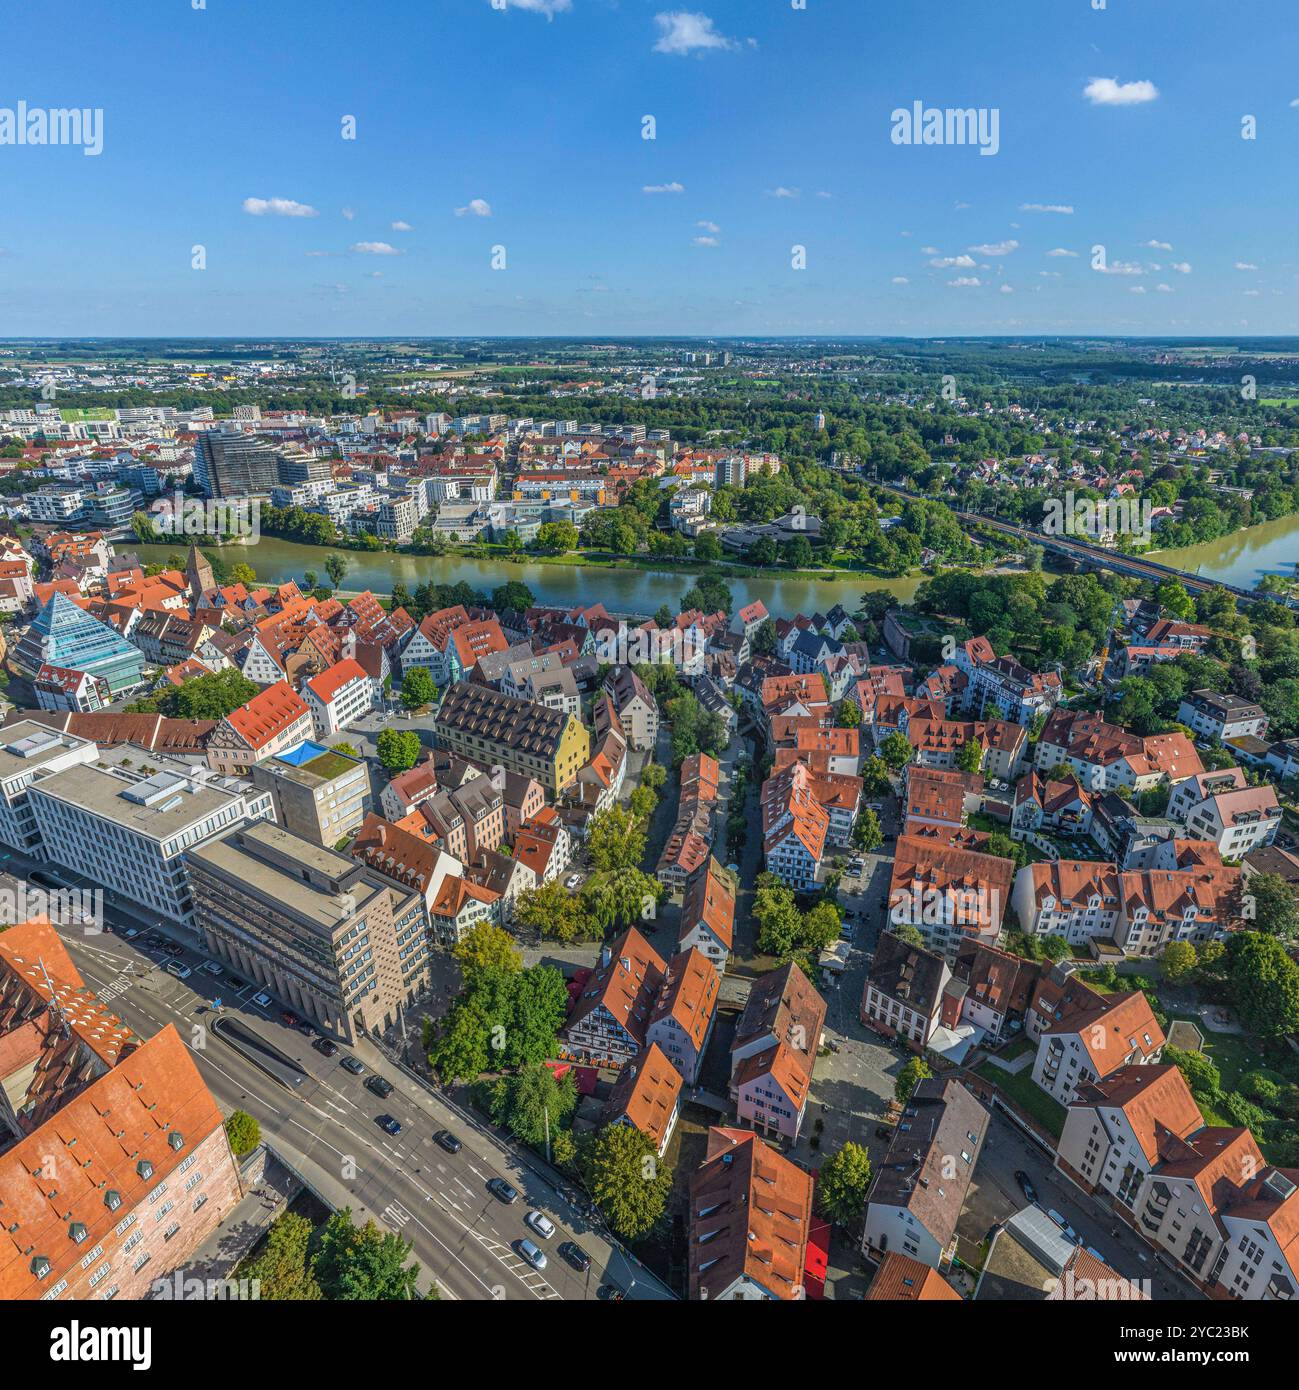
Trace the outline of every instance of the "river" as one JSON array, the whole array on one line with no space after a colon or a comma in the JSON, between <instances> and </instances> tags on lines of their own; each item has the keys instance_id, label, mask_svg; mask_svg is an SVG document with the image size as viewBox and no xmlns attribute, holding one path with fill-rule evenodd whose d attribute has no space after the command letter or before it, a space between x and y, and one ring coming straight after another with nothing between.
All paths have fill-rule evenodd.
<instances>
[{"instance_id":1,"label":"river","mask_svg":"<svg viewBox=\"0 0 1299 1390\"><path fill-rule=\"evenodd\" d=\"M484 592L515 578L529 586L539 604L564 607L600 603L613 613L653 614L665 601L676 612L679 600L698 578L695 574L622 568L603 568L455 556L425 557L385 552L337 551L351 562L341 587L348 592L370 589L379 596L389 594L394 583L401 582L411 591L425 581L446 585L463 581ZM839 602L850 612L856 610L863 592L872 589L888 591L908 603L924 576L888 579L867 576L829 580L785 578L775 572L769 577L726 577L737 609L760 599L775 617L826 611ZM245 561L263 582L302 581L305 570L314 570L325 583L324 560L331 550L263 536L256 544L227 547L223 553L231 564ZM118 542L118 551L134 550L147 561L164 562L169 554L183 553L184 547Z\"/></svg>"},{"instance_id":2,"label":"river","mask_svg":"<svg viewBox=\"0 0 1299 1390\"><path fill-rule=\"evenodd\" d=\"M569 607L600 602L611 612L651 614L666 602L672 609L696 580L693 574L621 568L602 568L454 556L422 557L385 552L338 551L348 557L351 566L342 586L346 592L368 589L386 596L397 581L412 590L424 581L447 584L463 581L486 592L510 578L526 583L540 604ZM1151 553L1160 562L1249 589L1266 573L1292 573L1299 558L1299 515L1291 515L1197 546ZM836 602L854 612L862 593L871 589L887 591L909 603L923 576L887 580L868 576L819 580L786 578L774 571L770 576L728 578L737 609L759 599L775 617L829 610ZM264 582L302 581L305 570L312 569L324 579L324 559L330 550L265 536L255 544L227 549L231 564L244 559ZM121 541L119 550L135 549L147 560L161 562L178 549L171 545L141 545Z\"/></svg>"}]
</instances>

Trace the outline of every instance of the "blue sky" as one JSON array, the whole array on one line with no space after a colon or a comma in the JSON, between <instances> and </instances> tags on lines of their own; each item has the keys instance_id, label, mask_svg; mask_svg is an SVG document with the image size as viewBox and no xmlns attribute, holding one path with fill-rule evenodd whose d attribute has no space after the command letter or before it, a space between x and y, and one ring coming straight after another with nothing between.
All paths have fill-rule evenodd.
<instances>
[{"instance_id":1,"label":"blue sky","mask_svg":"<svg viewBox=\"0 0 1299 1390\"><path fill-rule=\"evenodd\" d=\"M0 335L696 334L1289 333L1299 328L1299 250L1295 244L1299 148L1299 73L1291 60L1299 26L1293 0L1105 0L931 0L599 0L204 0L47 0L0 16L0 106L103 108L104 153L0 144ZM892 143L892 111L924 106L997 110L1000 149ZM1095 245L1104 246L1108 273L1091 269ZM206 270L191 269L192 246L205 247ZM1254 116L1258 138L1241 139L1242 117ZM642 139L643 116L655 117L657 139ZM806 247L806 269L791 268L793 247ZM356 139L342 139L343 117L356 117Z\"/></svg>"}]
</instances>

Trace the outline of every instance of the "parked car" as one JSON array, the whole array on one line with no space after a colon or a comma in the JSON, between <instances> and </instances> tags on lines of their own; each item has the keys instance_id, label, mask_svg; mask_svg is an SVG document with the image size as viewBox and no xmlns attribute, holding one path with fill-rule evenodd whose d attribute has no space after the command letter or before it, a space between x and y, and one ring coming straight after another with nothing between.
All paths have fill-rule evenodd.
<instances>
[{"instance_id":1,"label":"parked car","mask_svg":"<svg viewBox=\"0 0 1299 1390\"><path fill-rule=\"evenodd\" d=\"M329 1059L336 1056L339 1050L336 1044L331 1040L324 1037L319 1037L313 1043L313 1048Z\"/></svg>"},{"instance_id":2,"label":"parked car","mask_svg":"<svg viewBox=\"0 0 1299 1390\"><path fill-rule=\"evenodd\" d=\"M385 1078L377 1074L371 1074L364 1083L366 1087L381 1098L387 1098L394 1089L392 1083Z\"/></svg>"},{"instance_id":3,"label":"parked car","mask_svg":"<svg viewBox=\"0 0 1299 1390\"><path fill-rule=\"evenodd\" d=\"M377 1117L377 1122L389 1135L394 1136L400 1135L402 1131L402 1127L399 1121L389 1114L384 1114Z\"/></svg>"},{"instance_id":4,"label":"parked car","mask_svg":"<svg viewBox=\"0 0 1299 1390\"><path fill-rule=\"evenodd\" d=\"M304 1020L297 1023L297 1031L304 1036L312 1036L315 1030L309 1021Z\"/></svg>"},{"instance_id":5,"label":"parked car","mask_svg":"<svg viewBox=\"0 0 1299 1390\"><path fill-rule=\"evenodd\" d=\"M354 1075L359 1076L364 1075L364 1066L358 1059L350 1055L345 1055L340 1062L340 1066Z\"/></svg>"},{"instance_id":6,"label":"parked car","mask_svg":"<svg viewBox=\"0 0 1299 1390\"><path fill-rule=\"evenodd\" d=\"M1027 1173L1018 1169L1013 1175L1024 1196L1029 1202L1036 1203L1037 1199L1036 1191Z\"/></svg>"},{"instance_id":7,"label":"parked car","mask_svg":"<svg viewBox=\"0 0 1299 1390\"><path fill-rule=\"evenodd\" d=\"M123 926L120 930L120 934L124 940L134 940L140 936L140 929L132 926Z\"/></svg>"},{"instance_id":8,"label":"parked car","mask_svg":"<svg viewBox=\"0 0 1299 1390\"><path fill-rule=\"evenodd\" d=\"M589 1270L591 1262L589 1255L572 1241L564 1241L558 1247L559 1254L575 1269L583 1273Z\"/></svg>"},{"instance_id":9,"label":"parked car","mask_svg":"<svg viewBox=\"0 0 1299 1390\"><path fill-rule=\"evenodd\" d=\"M271 997L264 992L260 992L252 996L251 1002L256 1006L263 1008L268 1007L271 1003Z\"/></svg>"},{"instance_id":10,"label":"parked car","mask_svg":"<svg viewBox=\"0 0 1299 1390\"><path fill-rule=\"evenodd\" d=\"M625 1297L625 1292L620 1286L613 1282L609 1282L599 1286L597 1293L597 1298L602 1301L622 1301Z\"/></svg>"},{"instance_id":11,"label":"parked car","mask_svg":"<svg viewBox=\"0 0 1299 1390\"><path fill-rule=\"evenodd\" d=\"M297 1015L289 1010L283 1010L280 1015L281 1021L287 1026L295 1028L299 1025L300 1021Z\"/></svg>"},{"instance_id":12,"label":"parked car","mask_svg":"<svg viewBox=\"0 0 1299 1390\"><path fill-rule=\"evenodd\" d=\"M506 1204L511 1205L518 1201L519 1194L507 1181L499 1177L492 1177L486 1184L489 1191L501 1201Z\"/></svg>"},{"instance_id":13,"label":"parked car","mask_svg":"<svg viewBox=\"0 0 1299 1390\"><path fill-rule=\"evenodd\" d=\"M212 976L216 977L222 975L223 971L223 967L217 962L212 960L207 960L200 964L199 969Z\"/></svg>"},{"instance_id":14,"label":"parked car","mask_svg":"<svg viewBox=\"0 0 1299 1390\"><path fill-rule=\"evenodd\" d=\"M565 888L571 891L577 888L581 882L581 874L575 873L568 876L565 880Z\"/></svg>"},{"instance_id":15,"label":"parked car","mask_svg":"<svg viewBox=\"0 0 1299 1390\"><path fill-rule=\"evenodd\" d=\"M543 1213L537 1210L532 1210L525 1217L525 1223L539 1236L543 1239L550 1239L556 1234L556 1228L553 1222Z\"/></svg>"},{"instance_id":16,"label":"parked car","mask_svg":"<svg viewBox=\"0 0 1299 1390\"><path fill-rule=\"evenodd\" d=\"M1066 1238L1076 1245L1082 1245L1081 1239L1063 1215L1051 1208L1047 1214L1050 1219L1058 1225Z\"/></svg>"},{"instance_id":17,"label":"parked car","mask_svg":"<svg viewBox=\"0 0 1299 1390\"><path fill-rule=\"evenodd\" d=\"M164 968L166 972L178 979L183 980L189 978L193 972L188 966L178 961L173 960L168 962Z\"/></svg>"},{"instance_id":18,"label":"parked car","mask_svg":"<svg viewBox=\"0 0 1299 1390\"><path fill-rule=\"evenodd\" d=\"M875 1128L875 1136L886 1141L891 1142L895 1132L893 1127L885 1125L877 1125Z\"/></svg>"},{"instance_id":19,"label":"parked car","mask_svg":"<svg viewBox=\"0 0 1299 1390\"><path fill-rule=\"evenodd\" d=\"M448 1153L455 1154L461 1152L462 1144L458 1137L445 1128L434 1135L435 1142Z\"/></svg>"},{"instance_id":20,"label":"parked car","mask_svg":"<svg viewBox=\"0 0 1299 1390\"><path fill-rule=\"evenodd\" d=\"M540 1271L546 1269L548 1261L545 1253L531 1241L527 1239L520 1239L516 1244L517 1251L522 1258L536 1270Z\"/></svg>"}]
</instances>

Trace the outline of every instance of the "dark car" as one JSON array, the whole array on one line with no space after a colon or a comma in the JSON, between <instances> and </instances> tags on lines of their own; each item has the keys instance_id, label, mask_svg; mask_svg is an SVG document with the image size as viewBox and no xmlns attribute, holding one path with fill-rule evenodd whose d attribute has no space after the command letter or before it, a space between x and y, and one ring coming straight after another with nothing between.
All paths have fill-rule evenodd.
<instances>
[{"instance_id":1,"label":"dark car","mask_svg":"<svg viewBox=\"0 0 1299 1390\"><path fill-rule=\"evenodd\" d=\"M434 1135L435 1142L448 1153L455 1154L461 1151L462 1143L453 1133L444 1129Z\"/></svg>"},{"instance_id":2,"label":"dark car","mask_svg":"<svg viewBox=\"0 0 1299 1390\"><path fill-rule=\"evenodd\" d=\"M513 1204L518 1201L519 1194L507 1181L499 1177L492 1177L486 1184L489 1191L501 1201L506 1204Z\"/></svg>"},{"instance_id":3,"label":"dark car","mask_svg":"<svg viewBox=\"0 0 1299 1390\"><path fill-rule=\"evenodd\" d=\"M392 1084L385 1078L376 1074L371 1074L364 1083L368 1089L381 1098L387 1098L394 1089Z\"/></svg>"},{"instance_id":4,"label":"dark car","mask_svg":"<svg viewBox=\"0 0 1299 1390\"><path fill-rule=\"evenodd\" d=\"M894 1135L895 1131L892 1126L884 1125L877 1125L875 1129L875 1136L886 1141L891 1141Z\"/></svg>"},{"instance_id":5,"label":"dark car","mask_svg":"<svg viewBox=\"0 0 1299 1390\"><path fill-rule=\"evenodd\" d=\"M584 1273L589 1270L591 1262L590 1257L577 1245L571 1241L564 1241L558 1247L559 1254L575 1269Z\"/></svg>"},{"instance_id":6,"label":"dark car","mask_svg":"<svg viewBox=\"0 0 1299 1390\"><path fill-rule=\"evenodd\" d=\"M377 1122L389 1135L396 1136L401 1134L402 1130L401 1124L391 1115L384 1114L377 1117Z\"/></svg>"},{"instance_id":7,"label":"dark car","mask_svg":"<svg viewBox=\"0 0 1299 1390\"><path fill-rule=\"evenodd\" d=\"M597 1299L604 1301L622 1301L625 1297L625 1291L615 1283L606 1283L599 1286L597 1293Z\"/></svg>"},{"instance_id":8,"label":"dark car","mask_svg":"<svg viewBox=\"0 0 1299 1390\"><path fill-rule=\"evenodd\" d=\"M340 1062L340 1066L354 1075L364 1075L364 1066L359 1060L350 1055L345 1055Z\"/></svg>"},{"instance_id":9,"label":"dark car","mask_svg":"<svg viewBox=\"0 0 1299 1390\"><path fill-rule=\"evenodd\" d=\"M328 1038L320 1037L313 1044L314 1049L326 1057L331 1058L337 1055L339 1050L336 1044Z\"/></svg>"},{"instance_id":10,"label":"dark car","mask_svg":"<svg viewBox=\"0 0 1299 1390\"><path fill-rule=\"evenodd\" d=\"M1027 1201L1034 1203L1037 1201L1037 1195L1034 1187L1027 1173L1022 1170L1017 1170L1014 1174L1015 1179Z\"/></svg>"},{"instance_id":11,"label":"dark car","mask_svg":"<svg viewBox=\"0 0 1299 1390\"><path fill-rule=\"evenodd\" d=\"M314 1030L311 1024L305 1020L297 1024L297 1031L304 1036L312 1036Z\"/></svg>"},{"instance_id":12,"label":"dark car","mask_svg":"<svg viewBox=\"0 0 1299 1390\"><path fill-rule=\"evenodd\" d=\"M228 982L229 988L233 991L238 991L248 987L248 983L237 976L230 976Z\"/></svg>"}]
</instances>

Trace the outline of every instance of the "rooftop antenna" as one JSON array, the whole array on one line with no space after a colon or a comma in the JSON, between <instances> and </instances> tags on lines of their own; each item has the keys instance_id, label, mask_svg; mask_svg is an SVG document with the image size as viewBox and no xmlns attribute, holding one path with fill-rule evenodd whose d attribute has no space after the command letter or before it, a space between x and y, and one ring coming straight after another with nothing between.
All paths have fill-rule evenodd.
<instances>
[{"instance_id":1,"label":"rooftop antenna","mask_svg":"<svg viewBox=\"0 0 1299 1390\"><path fill-rule=\"evenodd\" d=\"M43 958L38 956L38 965L50 994L50 1003L51 1007L58 1017L62 1033L66 1038L72 1034L70 1024L62 1005L56 994L54 985L44 964Z\"/></svg>"}]
</instances>

